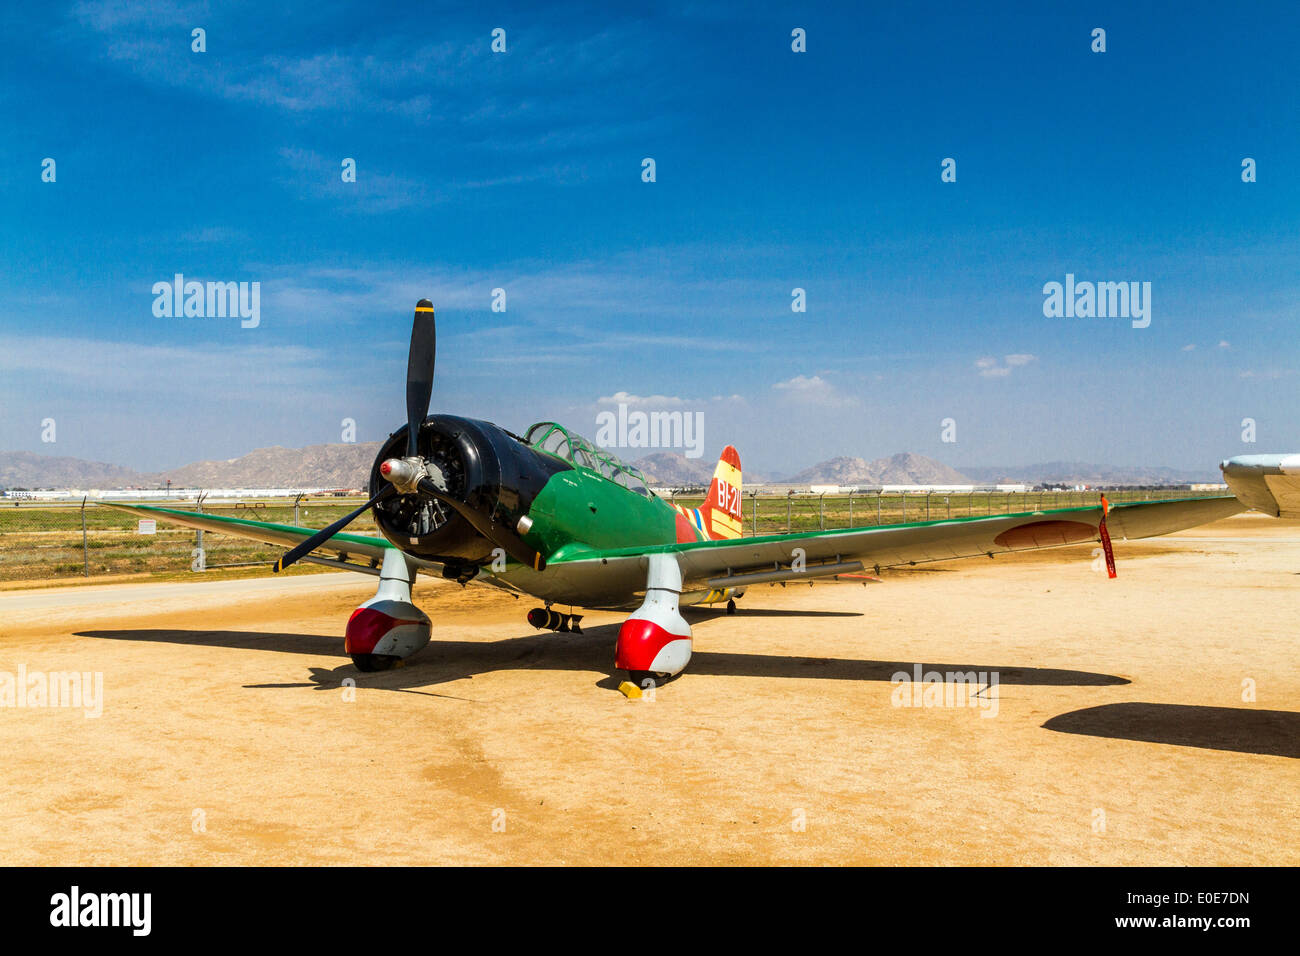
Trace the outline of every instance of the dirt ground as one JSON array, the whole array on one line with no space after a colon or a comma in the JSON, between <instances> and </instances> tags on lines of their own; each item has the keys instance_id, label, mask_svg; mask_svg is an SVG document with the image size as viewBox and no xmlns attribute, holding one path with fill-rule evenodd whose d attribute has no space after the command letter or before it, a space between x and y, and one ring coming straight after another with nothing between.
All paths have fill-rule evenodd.
<instances>
[{"instance_id":1,"label":"dirt ground","mask_svg":"<svg viewBox=\"0 0 1300 956\"><path fill-rule=\"evenodd\" d=\"M1086 547L888 572L880 585L855 581L751 589L736 616L691 611L696 652L686 674L639 702L620 695L611 658L620 615L590 613L581 635L534 632L523 619L530 604L487 589L422 581L415 597L434 619L434 642L394 673L361 675L342 653L342 627L353 608L373 593L374 580L357 575L10 590L0 594L0 672L102 672L102 716L67 707L0 707L0 857L10 864L1300 864L1300 669L1295 661L1300 602L1300 524L1244 516L1155 541L1117 544L1119 578L1109 581ZM924 671L989 673L979 699L902 707L892 675Z\"/></svg>"}]
</instances>

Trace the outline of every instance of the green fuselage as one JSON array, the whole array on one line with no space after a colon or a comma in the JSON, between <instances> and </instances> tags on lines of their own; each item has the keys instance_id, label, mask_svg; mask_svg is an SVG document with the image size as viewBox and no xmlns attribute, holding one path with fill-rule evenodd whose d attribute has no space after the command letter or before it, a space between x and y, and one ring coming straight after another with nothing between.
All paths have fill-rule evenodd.
<instances>
[{"instance_id":1,"label":"green fuselage","mask_svg":"<svg viewBox=\"0 0 1300 956\"><path fill-rule=\"evenodd\" d=\"M671 544L677 541L677 510L657 496L645 497L580 466L553 474L527 513L534 523L526 539L551 560L561 560L586 550Z\"/></svg>"},{"instance_id":2,"label":"green fuselage","mask_svg":"<svg viewBox=\"0 0 1300 956\"><path fill-rule=\"evenodd\" d=\"M604 591L585 575L580 578L566 573L565 562L583 557L592 551L677 544L680 529L690 525L671 504L654 495L644 496L583 467L576 466L553 474L527 512L533 523L524 540L547 557L547 568L541 572L511 562L499 577L537 597L560 603L586 606L631 601L633 594L617 595ZM690 541L705 537L690 526Z\"/></svg>"}]
</instances>

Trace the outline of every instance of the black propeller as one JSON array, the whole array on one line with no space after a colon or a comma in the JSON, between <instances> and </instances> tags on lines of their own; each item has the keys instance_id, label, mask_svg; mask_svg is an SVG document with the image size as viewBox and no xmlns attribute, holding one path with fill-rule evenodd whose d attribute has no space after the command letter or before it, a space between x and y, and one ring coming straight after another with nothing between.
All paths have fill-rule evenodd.
<instances>
[{"instance_id":1,"label":"black propeller","mask_svg":"<svg viewBox=\"0 0 1300 956\"><path fill-rule=\"evenodd\" d=\"M407 378L408 456L415 457L418 453L418 439L420 426L426 417L431 398L436 348L436 331L433 305L428 299L421 299L416 306L409 352ZM380 501L397 490L389 483L364 505L301 542L281 557L272 567L278 573L314 550Z\"/></svg>"},{"instance_id":2,"label":"black propeller","mask_svg":"<svg viewBox=\"0 0 1300 956\"><path fill-rule=\"evenodd\" d=\"M284 554L273 566L273 570L278 573L314 550L349 524L383 498L394 492L393 486L387 485L361 507L306 539Z\"/></svg>"},{"instance_id":3,"label":"black propeller","mask_svg":"<svg viewBox=\"0 0 1300 956\"><path fill-rule=\"evenodd\" d=\"M428 414L432 390L436 353L436 330L433 304L428 299L421 299L416 306L409 351L406 390L407 418L407 457L418 456L418 441L420 428Z\"/></svg>"},{"instance_id":4,"label":"black propeller","mask_svg":"<svg viewBox=\"0 0 1300 956\"><path fill-rule=\"evenodd\" d=\"M406 390L407 414L407 455L405 459L391 459L381 464L380 473L389 483L364 505L303 541L282 556L273 567L277 573L310 553L382 499L394 493L427 495L451 507L482 535L502 548L513 559L540 571L546 566L544 557L524 542L515 529L495 523L489 516L465 504L437 486L427 474L425 464L419 454L418 441L420 429L427 415L431 399L436 352L436 330L433 304L423 298L416 306L409 351Z\"/></svg>"}]
</instances>

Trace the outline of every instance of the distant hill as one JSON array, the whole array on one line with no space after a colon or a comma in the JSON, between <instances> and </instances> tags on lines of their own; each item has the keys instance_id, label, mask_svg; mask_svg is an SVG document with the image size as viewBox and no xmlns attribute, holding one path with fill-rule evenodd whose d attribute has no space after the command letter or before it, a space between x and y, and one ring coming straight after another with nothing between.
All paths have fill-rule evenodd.
<instances>
[{"instance_id":1,"label":"distant hill","mask_svg":"<svg viewBox=\"0 0 1300 956\"><path fill-rule=\"evenodd\" d=\"M890 457L877 459L869 462L860 457L837 457L826 460L785 479L789 484L804 485L814 484L857 485L900 484L968 484L971 480L961 473L933 459L912 453L899 453Z\"/></svg>"},{"instance_id":2,"label":"distant hill","mask_svg":"<svg viewBox=\"0 0 1300 956\"><path fill-rule=\"evenodd\" d=\"M174 487L209 488L234 487L284 487L365 488L379 442L316 445L295 449L278 446L258 449L237 458L196 462L161 472L146 473L113 464L27 452L0 452L0 488L86 488L163 487L169 478ZM1062 461L1023 466L973 467L959 471L930 458L908 452L869 461L859 457L834 457L781 480L792 485L970 484L1010 482L1106 485L1110 484L1159 485L1221 480L1216 470L1186 471L1160 467L1121 467ZM682 453L663 451L633 461L657 487L707 487L717 462L711 458L688 459ZM747 485L764 481L763 476L747 471L743 474Z\"/></svg>"},{"instance_id":3,"label":"distant hill","mask_svg":"<svg viewBox=\"0 0 1300 956\"><path fill-rule=\"evenodd\" d=\"M170 479L174 487L289 487L364 488L368 482L370 469L379 448L379 442L317 445L295 450L278 446L259 449L234 459L196 462L156 473L144 473L110 464L24 452L0 452L0 488L89 488L162 487Z\"/></svg>"},{"instance_id":4,"label":"distant hill","mask_svg":"<svg viewBox=\"0 0 1300 956\"><path fill-rule=\"evenodd\" d=\"M0 453L0 488L73 488L148 486L153 483L150 477L127 468L102 462L16 451Z\"/></svg>"},{"instance_id":5,"label":"distant hill","mask_svg":"<svg viewBox=\"0 0 1300 956\"><path fill-rule=\"evenodd\" d=\"M170 478L174 486L203 488L208 487L272 486L279 487L366 488L371 468L380 447L379 442L312 445L297 450L278 446L258 449L243 456L227 460L200 461L158 474L164 480Z\"/></svg>"},{"instance_id":6,"label":"distant hill","mask_svg":"<svg viewBox=\"0 0 1300 956\"><path fill-rule=\"evenodd\" d=\"M1223 479L1217 469L1186 471L1162 467L1128 467L1103 465L1073 461L1054 461L1034 465L964 468L965 473L977 482L988 483L1024 482L1034 484L1141 485L1169 485L1199 482L1217 482Z\"/></svg>"}]
</instances>

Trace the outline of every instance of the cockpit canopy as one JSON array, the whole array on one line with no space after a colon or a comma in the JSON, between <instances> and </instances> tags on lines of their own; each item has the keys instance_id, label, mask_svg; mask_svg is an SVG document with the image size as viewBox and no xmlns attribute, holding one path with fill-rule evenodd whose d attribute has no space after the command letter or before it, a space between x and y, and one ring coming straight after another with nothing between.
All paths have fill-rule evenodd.
<instances>
[{"instance_id":1,"label":"cockpit canopy","mask_svg":"<svg viewBox=\"0 0 1300 956\"><path fill-rule=\"evenodd\" d=\"M551 454L566 460L576 466L591 470L642 496L649 497L653 495L644 474L606 450L595 446L586 439L555 422L541 422L531 426L524 435L525 442L537 450Z\"/></svg>"}]
</instances>

